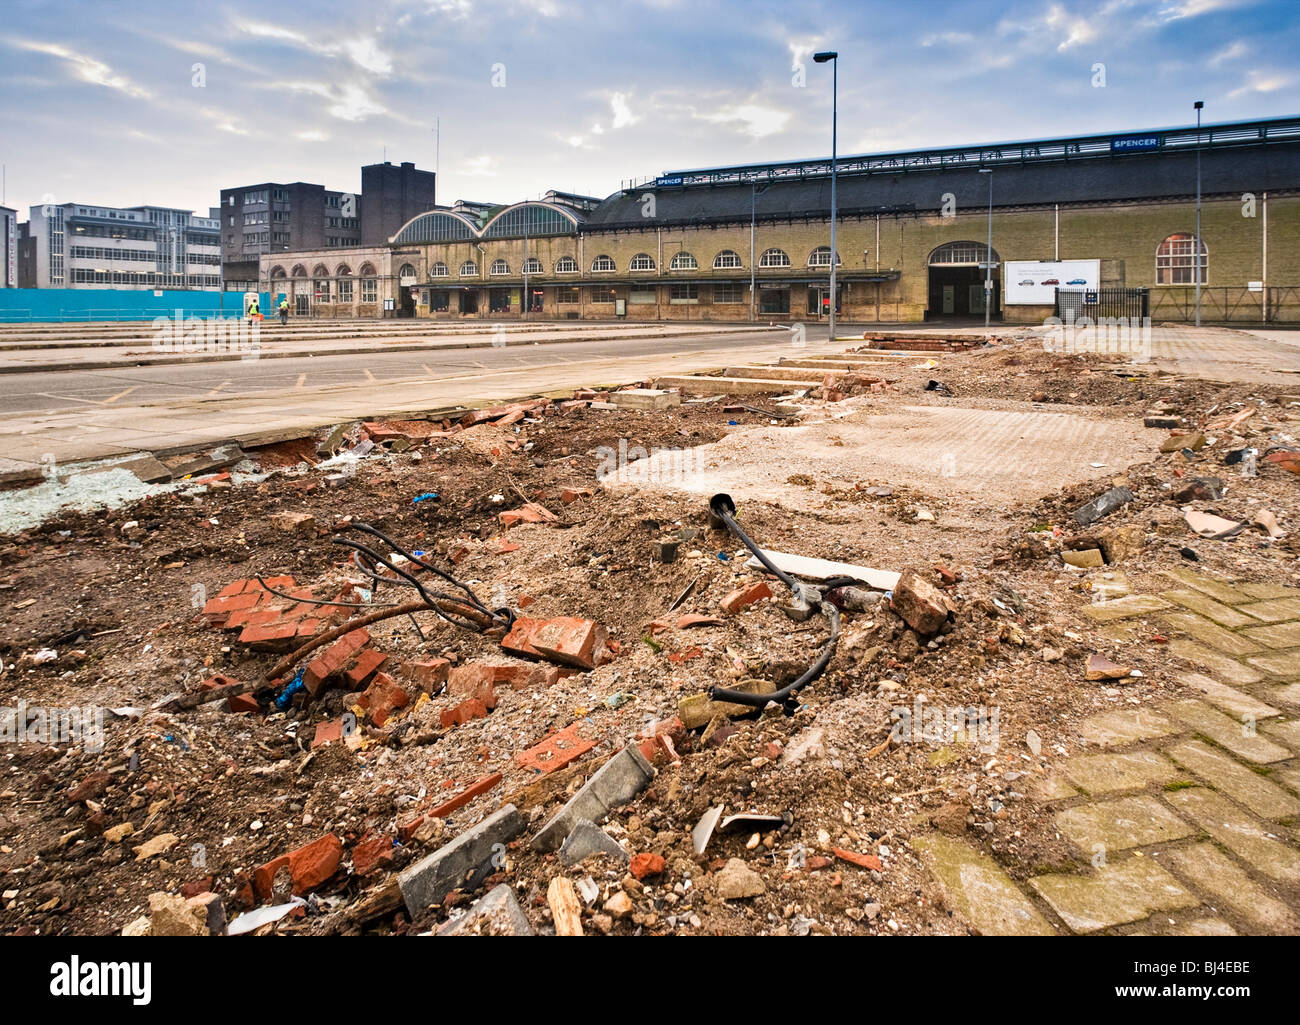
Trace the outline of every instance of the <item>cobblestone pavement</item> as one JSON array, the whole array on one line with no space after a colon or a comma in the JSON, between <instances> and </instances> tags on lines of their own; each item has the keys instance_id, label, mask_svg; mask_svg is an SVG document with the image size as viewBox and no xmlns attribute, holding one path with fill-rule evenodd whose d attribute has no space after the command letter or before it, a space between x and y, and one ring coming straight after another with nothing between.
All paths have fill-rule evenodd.
<instances>
[{"instance_id":1,"label":"cobblestone pavement","mask_svg":"<svg viewBox=\"0 0 1300 1025\"><path fill-rule=\"evenodd\" d=\"M1079 729L1086 750L1071 757L1031 795L1058 833L1074 847L1082 867L1077 873L1042 873L1020 886L991 858L963 840L937 834L918 839L951 908L982 934L1058 934L1108 932L1186 934L1295 934L1300 932L1300 662L1300 589L1257 583L1233 585L1224 580L1182 569L1167 572L1170 588L1158 594L1134 594L1095 604L1083 610L1103 631L1118 638L1155 620L1170 637L1170 650L1199 668L1182 676L1186 697L1105 712L1085 720Z\"/></svg>"}]
</instances>

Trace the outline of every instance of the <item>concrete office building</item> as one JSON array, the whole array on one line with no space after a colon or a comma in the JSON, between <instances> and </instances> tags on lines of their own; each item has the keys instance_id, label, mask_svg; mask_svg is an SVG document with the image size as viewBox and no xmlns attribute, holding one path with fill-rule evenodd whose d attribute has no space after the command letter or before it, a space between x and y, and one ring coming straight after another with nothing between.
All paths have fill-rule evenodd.
<instances>
[{"instance_id":1,"label":"concrete office building","mask_svg":"<svg viewBox=\"0 0 1300 1025\"><path fill-rule=\"evenodd\" d=\"M838 161L837 272L839 319L867 323L983 318L985 266L991 264L993 321L1037 324L1057 311L1057 292L1140 291L1153 322L1192 320L1198 269L1204 322L1300 322L1300 117L1131 132L844 157ZM522 317L806 322L829 314L830 161L818 161L696 169L631 182L603 201L552 192L541 200L485 209L479 204L430 209L410 220L383 245L361 247L344 266L351 276L363 263L374 270L373 301L359 302L359 288L307 287L316 271L328 278L331 264L308 253L274 253L262 273L300 279L305 310L323 316ZM1196 237L1197 157L1201 178L1201 238ZM990 191L993 246L989 253Z\"/></svg>"},{"instance_id":2,"label":"concrete office building","mask_svg":"<svg viewBox=\"0 0 1300 1025\"><path fill-rule=\"evenodd\" d=\"M22 288L216 289L220 287L220 254L218 221L186 210L153 206L122 208L69 203L32 206L24 235L19 241Z\"/></svg>"},{"instance_id":3,"label":"concrete office building","mask_svg":"<svg viewBox=\"0 0 1300 1025\"><path fill-rule=\"evenodd\" d=\"M384 243L410 218L435 206L435 175L407 162L397 165L388 162L361 167L362 191L354 193L334 191L306 182L257 184L223 189L220 196L223 273L227 290L250 291L258 285L258 261L265 255L288 251L299 252L344 249ZM264 274L260 283L263 290L267 285Z\"/></svg>"}]
</instances>

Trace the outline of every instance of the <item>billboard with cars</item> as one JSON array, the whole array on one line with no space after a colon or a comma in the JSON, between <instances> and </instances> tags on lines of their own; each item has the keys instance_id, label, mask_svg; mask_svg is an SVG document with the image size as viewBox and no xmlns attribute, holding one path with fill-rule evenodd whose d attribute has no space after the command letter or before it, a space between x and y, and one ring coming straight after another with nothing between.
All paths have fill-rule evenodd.
<instances>
[{"instance_id":1,"label":"billboard with cars","mask_svg":"<svg viewBox=\"0 0 1300 1025\"><path fill-rule=\"evenodd\" d=\"M1004 265L1005 305L1054 305L1056 288L1095 290L1100 287L1100 260L1064 260L1060 261L1007 261Z\"/></svg>"}]
</instances>

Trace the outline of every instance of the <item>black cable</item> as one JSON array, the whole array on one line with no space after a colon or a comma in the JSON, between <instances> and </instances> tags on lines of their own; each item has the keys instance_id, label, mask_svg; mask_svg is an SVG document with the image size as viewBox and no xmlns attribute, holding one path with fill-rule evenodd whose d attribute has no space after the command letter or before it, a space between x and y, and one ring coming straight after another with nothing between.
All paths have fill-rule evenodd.
<instances>
[{"instance_id":1,"label":"black cable","mask_svg":"<svg viewBox=\"0 0 1300 1025\"><path fill-rule=\"evenodd\" d=\"M819 597L817 608L829 621L830 635L817 658L807 671L786 687L771 693L757 694L714 686L710 687L709 695L712 700L727 701L761 709L771 702L777 702L783 705L787 714L792 714L797 706L794 697L802 688L822 675L834 653L840 630L840 615L835 606ZM778 568L736 522L734 501L727 494L717 494L710 501L710 511L718 519L748 548L761 564L785 584L799 602L807 603L807 586Z\"/></svg>"}]
</instances>

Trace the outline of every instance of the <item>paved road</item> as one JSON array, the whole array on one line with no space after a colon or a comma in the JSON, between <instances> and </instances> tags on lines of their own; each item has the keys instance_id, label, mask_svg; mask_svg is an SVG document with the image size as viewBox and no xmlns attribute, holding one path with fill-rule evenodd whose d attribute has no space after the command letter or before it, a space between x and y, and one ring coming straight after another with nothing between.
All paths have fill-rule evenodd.
<instances>
[{"instance_id":1,"label":"paved road","mask_svg":"<svg viewBox=\"0 0 1300 1025\"><path fill-rule=\"evenodd\" d=\"M0 414L32 413L111 405L121 406L177 400L251 396L261 392L297 391L310 392L325 388L365 387L400 380L446 381L509 372L570 367L580 371L582 365L617 358L630 358L710 350L719 353L718 363L727 362L726 353L774 344L788 337L786 329L766 333L718 333L521 346L442 349L350 355L325 355L82 371L38 372L0 375Z\"/></svg>"}]
</instances>

